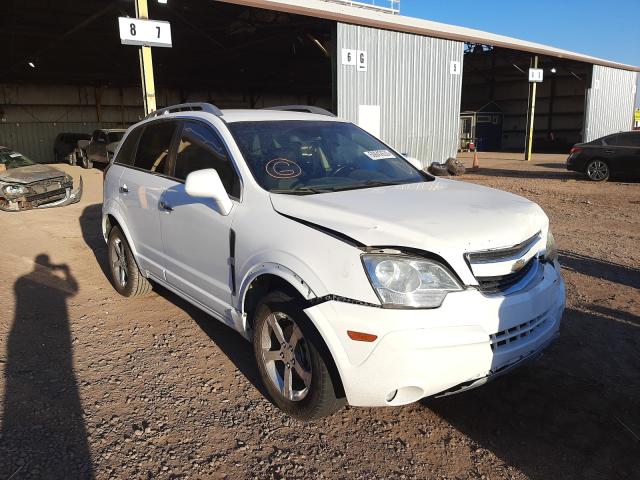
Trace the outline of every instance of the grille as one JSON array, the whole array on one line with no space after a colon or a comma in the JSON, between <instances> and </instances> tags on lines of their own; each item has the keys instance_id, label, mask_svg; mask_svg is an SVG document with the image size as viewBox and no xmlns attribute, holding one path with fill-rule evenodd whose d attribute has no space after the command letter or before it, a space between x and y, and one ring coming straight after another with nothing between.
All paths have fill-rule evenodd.
<instances>
[{"instance_id":1,"label":"grille","mask_svg":"<svg viewBox=\"0 0 640 480\"><path fill-rule=\"evenodd\" d=\"M51 202L58 200L66 196L66 189L60 189L28 196L27 199L28 202L39 204Z\"/></svg>"},{"instance_id":2,"label":"grille","mask_svg":"<svg viewBox=\"0 0 640 480\"><path fill-rule=\"evenodd\" d=\"M487 263L501 261L511 258L520 257L529 251L539 240L541 236L540 231L533 236L519 244L511 247L493 250L489 250L480 252L472 252L467 254L467 258L470 263Z\"/></svg>"},{"instance_id":3,"label":"grille","mask_svg":"<svg viewBox=\"0 0 640 480\"><path fill-rule=\"evenodd\" d=\"M532 335L547 322L547 311L531 320L508 329L500 331L494 334L490 335L490 346L493 351L500 350Z\"/></svg>"},{"instance_id":4,"label":"grille","mask_svg":"<svg viewBox=\"0 0 640 480\"><path fill-rule=\"evenodd\" d=\"M501 276L485 277L477 277L480 291L484 293L499 293L507 290L525 278L534 267L538 261L537 257L533 257L526 265L517 272Z\"/></svg>"}]
</instances>

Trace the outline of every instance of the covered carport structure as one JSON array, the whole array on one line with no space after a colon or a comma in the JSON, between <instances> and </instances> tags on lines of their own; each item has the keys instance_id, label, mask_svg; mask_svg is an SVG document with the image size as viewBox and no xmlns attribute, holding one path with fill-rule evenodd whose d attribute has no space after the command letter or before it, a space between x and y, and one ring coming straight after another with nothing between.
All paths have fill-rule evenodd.
<instances>
[{"instance_id":1,"label":"covered carport structure","mask_svg":"<svg viewBox=\"0 0 640 480\"><path fill-rule=\"evenodd\" d=\"M153 49L157 107L189 101L209 101L223 108L259 108L282 104L309 104L324 107L375 132L397 149L420 159L424 165L455 155L460 141L460 113L492 102L500 107L504 116L500 149L522 150L527 123L529 82L526 73L533 57L537 55L547 77L540 87L534 132L534 151L565 149L567 144L630 127L638 68L494 34L322 0L169 0L165 5L149 0L150 18L172 22L173 49ZM0 7L0 40L6 53L0 66L0 144L9 144L40 161L51 159L53 138L61 131L90 131L97 127L127 126L144 117L137 48L120 44L116 17L135 16L133 0L100 1L34 0L27 2L7 0ZM365 53L363 66L345 61L345 52Z\"/></svg>"}]
</instances>

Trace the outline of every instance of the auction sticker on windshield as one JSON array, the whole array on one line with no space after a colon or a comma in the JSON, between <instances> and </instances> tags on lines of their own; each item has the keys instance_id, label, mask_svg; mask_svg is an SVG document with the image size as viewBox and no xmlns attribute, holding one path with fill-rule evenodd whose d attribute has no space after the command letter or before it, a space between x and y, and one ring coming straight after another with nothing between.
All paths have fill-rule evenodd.
<instances>
[{"instance_id":1,"label":"auction sticker on windshield","mask_svg":"<svg viewBox=\"0 0 640 480\"><path fill-rule=\"evenodd\" d=\"M373 151L368 151L362 152L371 159L374 160L395 159L396 157L393 153L387 150L377 150Z\"/></svg>"}]
</instances>

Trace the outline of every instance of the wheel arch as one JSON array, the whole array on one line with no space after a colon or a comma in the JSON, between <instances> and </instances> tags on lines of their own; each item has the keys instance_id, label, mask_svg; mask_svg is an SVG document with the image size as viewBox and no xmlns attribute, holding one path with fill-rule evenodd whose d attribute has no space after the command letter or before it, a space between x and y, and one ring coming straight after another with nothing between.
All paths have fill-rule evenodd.
<instances>
[{"instance_id":1,"label":"wheel arch","mask_svg":"<svg viewBox=\"0 0 640 480\"><path fill-rule=\"evenodd\" d=\"M241 312L244 319L244 327L247 338L251 338L253 331L253 315L259 302L269 291L280 290L285 292L302 302L303 309L312 306L313 302L317 297L303 279L287 268L277 264L271 264L270 268L260 269L257 274L251 276L240 297ZM324 359L331 378L335 393L338 398L346 397L341 375L332 351L313 318L308 316L308 331L304 333L311 336Z\"/></svg>"}]
</instances>

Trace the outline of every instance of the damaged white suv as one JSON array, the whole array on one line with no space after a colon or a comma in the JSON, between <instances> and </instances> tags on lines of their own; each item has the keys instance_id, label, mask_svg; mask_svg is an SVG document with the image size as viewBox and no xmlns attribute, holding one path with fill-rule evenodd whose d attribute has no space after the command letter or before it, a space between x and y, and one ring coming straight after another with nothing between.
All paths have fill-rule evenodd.
<instances>
[{"instance_id":1,"label":"damaged white suv","mask_svg":"<svg viewBox=\"0 0 640 480\"><path fill-rule=\"evenodd\" d=\"M284 411L297 418L310 419L327 415L345 403L357 406L401 405L429 396L453 393L477 386L535 356L557 336L565 302L565 291L549 221L539 206L515 195L463 182L435 178L419 170L391 148L354 125L311 107L284 107L279 110L220 110L209 104L184 104L159 111L129 129L104 177L103 227L115 289L126 297L150 292L149 279L169 289L251 339L262 381L275 402Z\"/></svg>"}]
</instances>

